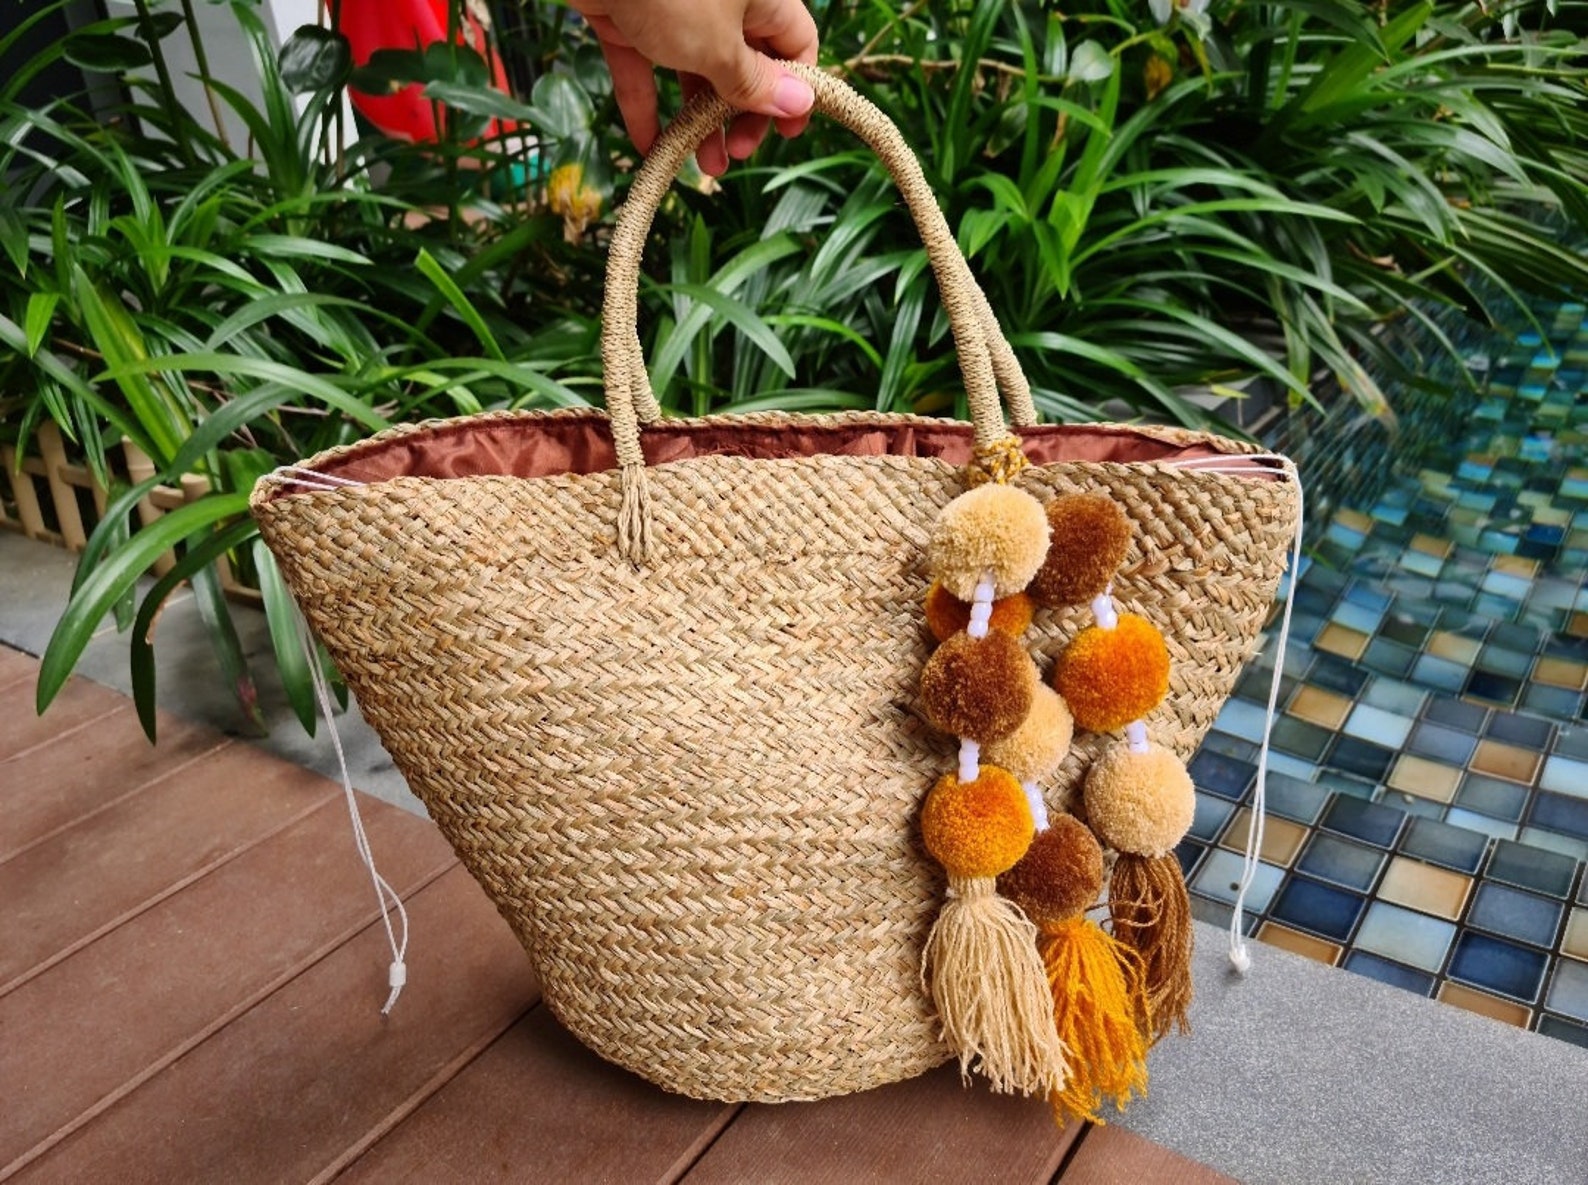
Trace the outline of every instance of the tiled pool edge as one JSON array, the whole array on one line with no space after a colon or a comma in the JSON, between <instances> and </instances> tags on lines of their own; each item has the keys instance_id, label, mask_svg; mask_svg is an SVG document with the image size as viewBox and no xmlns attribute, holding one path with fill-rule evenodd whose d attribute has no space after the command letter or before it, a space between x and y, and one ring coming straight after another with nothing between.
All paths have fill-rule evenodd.
<instances>
[{"instance_id":1,"label":"tiled pool edge","mask_svg":"<svg viewBox=\"0 0 1588 1185\"><path fill-rule=\"evenodd\" d=\"M1197 922L1193 1033L1163 1041L1150 1056L1150 1092L1116 1120L1138 1134L1253 1185L1336 1185L1396 1182L1551 1184L1582 1180L1588 1170L1588 1123L1582 1119L1581 1100L1588 1095L1588 1054L1573 1045L1493 1021L1263 944L1253 947L1254 967L1244 980L1228 971L1226 932Z\"/></svg>"}]
</instances>

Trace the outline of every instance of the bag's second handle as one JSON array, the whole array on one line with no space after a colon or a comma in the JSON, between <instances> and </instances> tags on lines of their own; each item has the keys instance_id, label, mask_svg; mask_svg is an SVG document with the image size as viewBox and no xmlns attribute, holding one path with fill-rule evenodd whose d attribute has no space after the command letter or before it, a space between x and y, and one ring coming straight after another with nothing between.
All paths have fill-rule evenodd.
<instances>
[{"instance_id":1,"label":"bag's second handle","mask_svg":"<svg viewBox=\"0 0 1588 1185\"><path fill-rule=\"evenodd\" d=\"M639 439L640 423L660 419L660 409L651 390L637 327L638 289L642 252L655 214L680 167L709 131L719 128L735 110L722 98L708 92L689 103L661 134L633 181L610 241L603 315L602 350L606 400L623 482L623 503L619 526L619 545L634 560L649 552L649 506ZM878 108L832 75L799 63L781 64L812 86L816 109L850 128L877 153L902 193L920 231L952 329L964 379L978 448L991 449L1007 436L999 394L1001 386L1013 424L1024 426L1036 423L1029 386L961 252L914 155L895 126Z\"/></svg>"}]
</instances>

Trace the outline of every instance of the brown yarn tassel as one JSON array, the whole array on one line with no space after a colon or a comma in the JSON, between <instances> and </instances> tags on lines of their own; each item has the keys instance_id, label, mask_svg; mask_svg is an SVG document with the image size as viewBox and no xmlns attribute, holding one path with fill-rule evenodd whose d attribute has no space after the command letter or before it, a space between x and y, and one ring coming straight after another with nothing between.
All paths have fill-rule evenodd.
<instances>
[{"instance_id":1,"label":"brown yarn tassel","mask_svg":"<svg viewBox=\"0 0 1588 1185\"><path fill-rule=\"evenodd\" d=\"M1014 903L998 895L994 878L951 878L947 898L932 928L923 953L922 982L937 1007L944 1042L958 1054L962 1075L968 1078L973 1062L997 1092L1052 1095L1062 1089L1066 1076L1066 1051L1057 1034L1047 977L1036 950L1036 928Z\"/></svg>"},{"instance_id":2,"label":"brown yarn tassel","mask_svg":"<svg viewBox=\"0 0 1588 1185\"><path fill-rule=\"evenodd\" d=\"M1056 1119L1062 1124L1072 1118L1101 1123L1100 1108L1110 1099L1121 1112L1134 1094L1145 1094L1148 1078L1146 1063L1147 1034L1152 1027L1141 958L1082 915L1043 925L1040 949L1050 987L1052 1008L1059 1035L1071 1054L1071 1075L1064 1089L1049 1095Z\"/></svg>"},{"instance_id":3,"label":"brown yarn tassel","mask_svg":"<svg viewBox=\"0 0 1588 1185\"><path fill-rule=\"evenodd\" d=\"M1179 861L1173 853L1153 857L1121 852L1111 878L1109 904L1114 938L1140 954L1144 965L1152 1022L1151 1039L1156 1042L1176 1027L1183 1033L1190 1033L1188 1011L1193 995L1191 968L1193 941L1189 897Z\"/></svg>"}]
</instances>

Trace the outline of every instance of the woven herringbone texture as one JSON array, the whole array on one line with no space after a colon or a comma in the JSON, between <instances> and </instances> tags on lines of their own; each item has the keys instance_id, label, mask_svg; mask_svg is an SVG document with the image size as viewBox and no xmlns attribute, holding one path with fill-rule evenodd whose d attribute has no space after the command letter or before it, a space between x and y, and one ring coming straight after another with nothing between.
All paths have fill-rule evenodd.
<instances>
[{"instance_id":1,"label":"woven herringbone texture","mask_svg":"<svg viewBox=\"0 0 1588 1185\"><path fill-rule=\"evenodd\" d=\"M917 718L916 683L929 650L922 615L924 545L935 513L964 487L960 473L935 458L820 456L771 460L718 455L652 468L654 562L638 572L615 553L620 476L402 478L329 492L260 487L255 514L295 593L405 777L528 948L555 1014L597 1052L671 1089L712 1098L776 1100L856 1091L912 1075L944 1060L919 983L920 948L943 891L937 870L916 844L916 817L924 791L954 760L950 742ZM1225 698L1269 607L1295 520L1295 489L1278 475L1222 476L1153 465L1089 464L1033 466L1019 480L1032 493L1102 489L1118 499L1139 528L1116 589L1121 605L1161 625L1175 659L1171 697L1147 721L1153 737L1188 758ZM1030 636L1044 667L1083 620L1081 611L1039 615ZM1105 738L1082 736L1048 796L1058 807Z\"/></svg>"}]
</instances>

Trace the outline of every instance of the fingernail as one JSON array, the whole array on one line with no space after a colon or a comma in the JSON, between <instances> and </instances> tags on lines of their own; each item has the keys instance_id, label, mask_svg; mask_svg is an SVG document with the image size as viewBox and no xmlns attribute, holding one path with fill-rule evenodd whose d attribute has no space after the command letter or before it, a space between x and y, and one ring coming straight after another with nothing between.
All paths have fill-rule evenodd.
<instances>
[{"instance_id":1,"label":"fingernail","mask_svg":"<svg viewBox=\"0 0 1588 1185\"><path fill-rule=\"evenodd\" d=\"M812 88L805 82L791 75L784 75L775 84L772 94L772 102L779 116L788 117L800 116L809 112L813 106L815 97Z\"/></svg>"}]
</instances>

